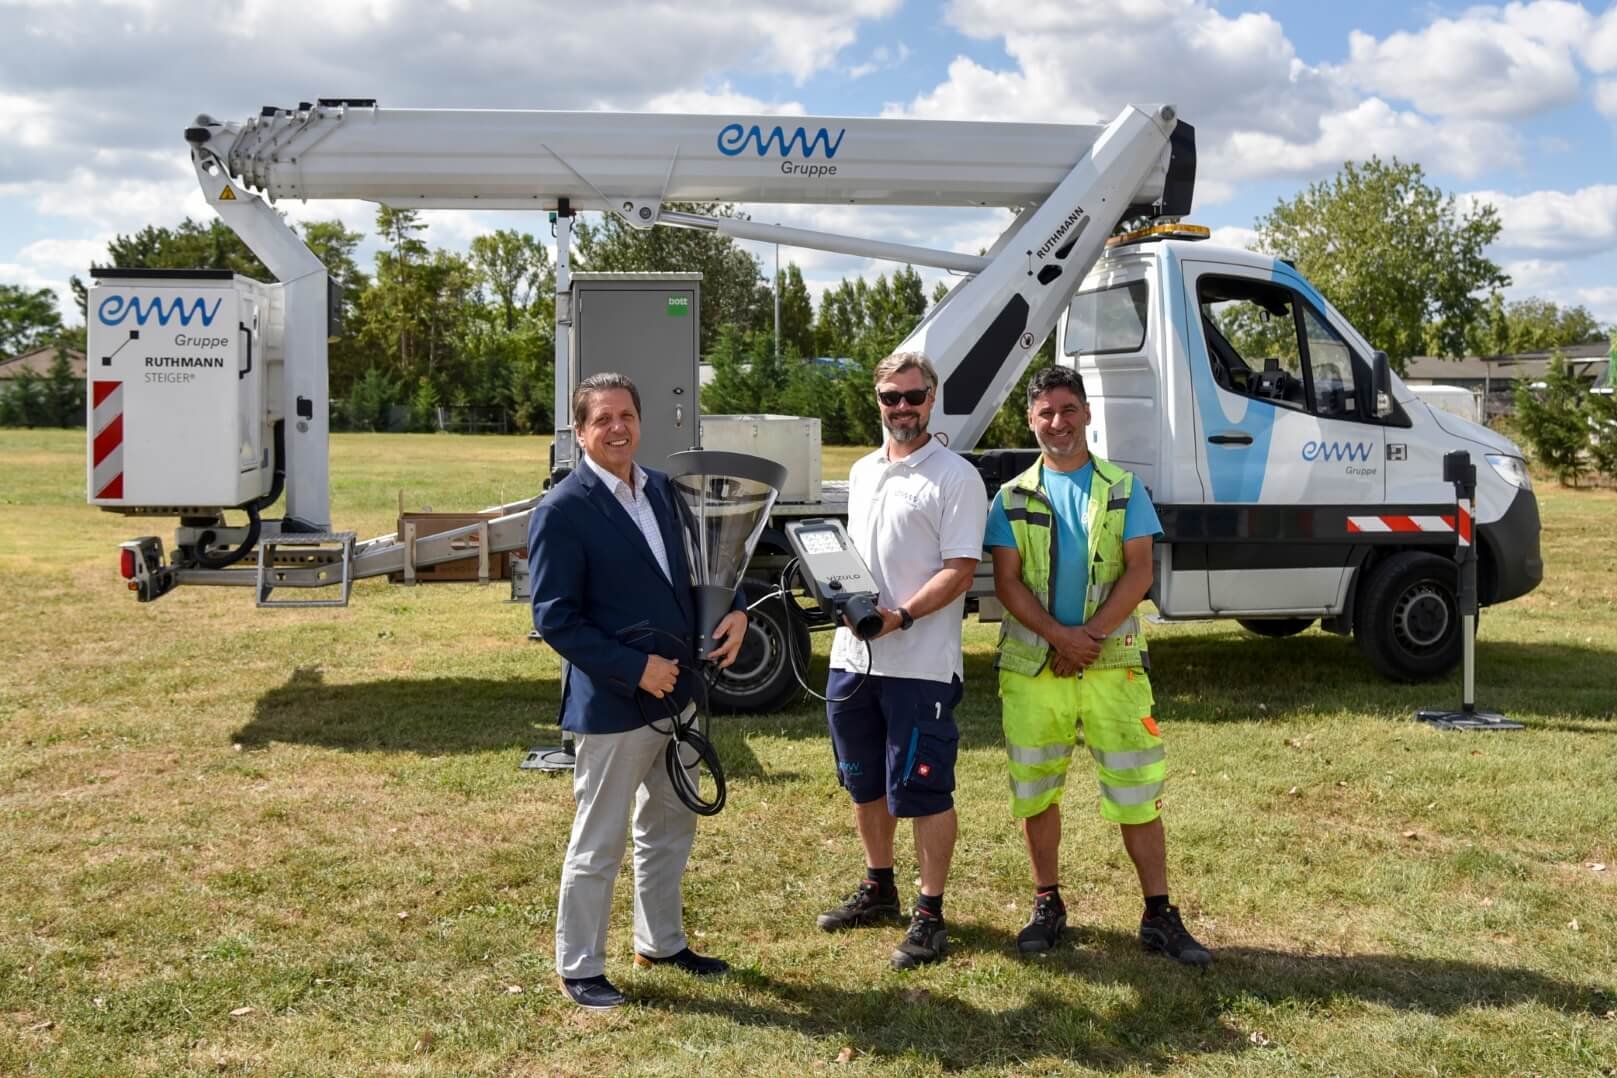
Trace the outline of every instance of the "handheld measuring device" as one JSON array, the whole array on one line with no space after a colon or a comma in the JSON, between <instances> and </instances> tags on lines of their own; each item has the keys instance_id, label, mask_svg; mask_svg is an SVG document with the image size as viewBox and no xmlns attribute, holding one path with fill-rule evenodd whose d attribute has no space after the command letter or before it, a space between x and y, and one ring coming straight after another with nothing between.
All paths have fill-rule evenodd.
<instances>
[{"instance_id":1,"label":"handheld measuring device","mask_svg":"<svg viewBox=\"0 0 1617 1078\"><path fill-rule=\"evenodd\" d=\"M860 640L870 640L881 632L883 621L877 605L879 589L869 570L860 557L840 521L826 518L808 518L788 522L785 528L787 537L799 560L800 574L812 596L837 624L846 622Z\"/></svg>"}]
</instances>

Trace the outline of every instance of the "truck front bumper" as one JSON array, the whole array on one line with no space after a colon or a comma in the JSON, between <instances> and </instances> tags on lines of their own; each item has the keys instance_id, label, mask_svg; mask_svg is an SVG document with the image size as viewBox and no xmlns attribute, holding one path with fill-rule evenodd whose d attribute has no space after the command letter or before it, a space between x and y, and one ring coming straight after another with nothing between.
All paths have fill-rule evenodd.
<instances>
[{"instance_id":1,"label":"truck front bumper","mask_svg":"<svg viewBox=\"0 0 1617 1078\"><path fill-rule=\"evenodd\" d=\"M1543 563L1540 551L1540 520L1535 496L1530 490L1519 490L1506 511L1497 521L1478 525L1477 533L1486 553L1486 573L1480 581L1481 601L1484 605L1507 601L1525 594L1534 589L1543 580Z\"/></svg>"}]
</instances>

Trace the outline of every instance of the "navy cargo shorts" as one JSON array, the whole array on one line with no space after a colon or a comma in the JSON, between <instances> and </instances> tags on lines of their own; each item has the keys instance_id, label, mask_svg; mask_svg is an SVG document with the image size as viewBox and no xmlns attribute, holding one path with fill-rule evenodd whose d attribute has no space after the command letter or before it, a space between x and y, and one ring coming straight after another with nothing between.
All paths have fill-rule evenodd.
<instances>
[{"instance_id":1,"label":"navy cargo shorts","mask_svg":"<svg viewBox=\"0 0 1617 1078\"><path fill-rule=\"evenodd\" d=\"M855 803L862 804L886 796L890 812L896 817L922 817L952 809L958 739L954 710L963 696L959 677L947 683L921 679L879 676L862 677L861 673L831 670L826 695L838 700L859 686L846 701L827 704L827 718L840 781Z\"/></svg>"}]
</instances>

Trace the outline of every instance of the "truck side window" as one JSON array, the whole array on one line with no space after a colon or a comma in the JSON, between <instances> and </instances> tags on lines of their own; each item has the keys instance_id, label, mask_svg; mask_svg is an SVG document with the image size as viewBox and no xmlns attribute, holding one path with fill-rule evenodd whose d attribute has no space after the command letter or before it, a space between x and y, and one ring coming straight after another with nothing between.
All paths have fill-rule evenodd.
<instances>
[{"instance_id":1,"label":"truck side window","mask_svg":"<svg viewBox=\"0 0 1617 1078\"><path fill-rule=\"evenodd\" d=\"M1287 288L1251 278L1203 276L1198 283L1198 297L1204 334L1215 381L1226 390L1297 410L1307 410L1307 389L1294 294Z\"/></svg>"},{"instance_id":2,"label":"truck side window","mask_svg":"<svg viewBox=\"0 0 1617 1078\"><path fill-rule=\"evenodd\" d=\"M1353 356L1345 341L1310 307L1304 304L1301 308L1307 340L1307 351L1314 392L1314 411L1319 415L1336 418L1355 418L1359 417L1358 394L1355 383Z\"/></svg>"},{"instance_id":3,"label":"truck side window","mask_svg":"<svg viewBox=\"0 0 1617 1078\"><path fill-rule=\"evenodd\" d=\"M1065 349L1069 355L1089 355L1138 352L1144 343L1148 326L1149 288L1144 279L1077 294L1070 305L1065 336Z\"/></svg>"}]
</instances>

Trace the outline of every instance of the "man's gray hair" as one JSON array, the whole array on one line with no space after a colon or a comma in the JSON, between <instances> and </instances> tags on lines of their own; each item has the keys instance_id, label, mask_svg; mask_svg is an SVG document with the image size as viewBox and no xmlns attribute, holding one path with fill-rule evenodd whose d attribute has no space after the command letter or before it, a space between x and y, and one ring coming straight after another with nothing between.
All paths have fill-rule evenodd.
<instances>
[{"instance_id":1,"label":"man's gray hair","mask_svg":"<svg viewBox=\"0 0 1617 1078\"><path fill-rule=\"evenodd\" d=\"M588 419L588 411L591 398L595 393L618 389L627 390L631 396L637 416L641 414L641 402L637 387L627 375L613 372L603 372L589 376L579 382L572 395L572 407L573 423L575 430L583 427Z\"/></svg>"},{"instance_id":2,"label":"man's gray hair","mask_svg":"<svg viewBox=\"0 0 1617 1078\"><path fill-rule=\"evenodd\" d=\"M928 388L936 388L939 381L937 373L931 361L923 354L916 352L901 352L888 355L877 364L874 370L874 385L890 379L908 369L919 369L925 378Z\"/></svg>"}]
</instances>

